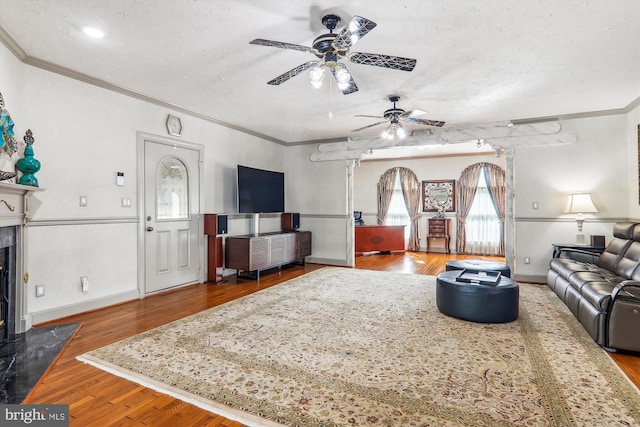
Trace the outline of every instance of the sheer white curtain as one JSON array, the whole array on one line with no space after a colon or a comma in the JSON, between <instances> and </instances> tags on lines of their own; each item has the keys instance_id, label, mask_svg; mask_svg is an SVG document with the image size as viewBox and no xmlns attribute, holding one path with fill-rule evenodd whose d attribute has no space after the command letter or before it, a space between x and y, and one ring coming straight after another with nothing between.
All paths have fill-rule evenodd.
<instances>
[{"instance_id":1,"label":"sheer white curtain","mask_svg":"<svg viewBox=\"0 0 640 427\"><path fill-rule=\"evenodd\" d=\"M401 184L401 180L399 171L396 171L396 175L395 184L393 189L393 193L385 221L385 225L405 225L405 242L409 241L411 229L410 225L411 221L406 205Z\"/></svg>"},{"instance_id":2,"label":"sheer white curtain","mask_svg":"<svg viewBox=\"0 0 640 427\"><path fill-rule=\"evenodd\" d=\"M478 187L475 195L467 218L465 227L466 241L466 248L468 252L477 254L492 255L499 255L501 252L501 223L491 193L488 188L486 176L486 170L483 166L479 175Z\"/></svg>"}]
</instances>

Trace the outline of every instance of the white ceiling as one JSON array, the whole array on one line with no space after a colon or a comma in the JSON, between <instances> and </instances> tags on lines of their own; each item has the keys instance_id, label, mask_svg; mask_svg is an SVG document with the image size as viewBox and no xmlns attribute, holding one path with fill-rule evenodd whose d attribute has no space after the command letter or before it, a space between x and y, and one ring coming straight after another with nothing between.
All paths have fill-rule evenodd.
<instances>
[{"instance_id":1,"label":"white ceiling","mask_svg":"<svg viewBox=\"0 0 640 427\"><path fill-rule=\"evenodd\" d=\"M386 127L382 125L355 134L350 131L380 120L353 116L359 114L380 116L391 105L386 98L393 93L402 96L398 106L406 110L421 109L427 113L419 118L447 121L445 127L467 126L511 120L558 116L625 108L640 96L640 0L480 0L343 0L338 3L323 1L259 0L0 0L0 38L27 63L67 74L80 73L87 79L95 79L198 115L287 145L311 141L343 139L348 136L377 135ZM255 37L310 46L316 36L326 32L319 19L329 12L343 17L343 23L356 14L377 22L377 26L351 48L351 52L365 52L417 58L417 64L412 73L346 62L360 90L344 96L328 78L320 91L311 88L306 71L279 86L266 85L269 80L316 57L309 53L248 44ZM97 26L107 34L102 40L88 39L80 29L85 26Z\"/></svg>"}]
</instances>

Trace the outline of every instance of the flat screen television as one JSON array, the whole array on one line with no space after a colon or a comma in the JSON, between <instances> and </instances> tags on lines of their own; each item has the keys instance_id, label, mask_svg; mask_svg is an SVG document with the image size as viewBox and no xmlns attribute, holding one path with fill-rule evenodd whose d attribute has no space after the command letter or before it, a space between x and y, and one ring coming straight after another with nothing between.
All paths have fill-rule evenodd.
<instances>
[{"instance_id":1,"label":"flat screen television","mask_svg":"<svg viewBox=\"0 0 640 427\"><path fill-rule=\"evenodd\" d=\"M237 165L238 213L277 213L284 212L284 173Z\"/></svg>"}]
</instances>

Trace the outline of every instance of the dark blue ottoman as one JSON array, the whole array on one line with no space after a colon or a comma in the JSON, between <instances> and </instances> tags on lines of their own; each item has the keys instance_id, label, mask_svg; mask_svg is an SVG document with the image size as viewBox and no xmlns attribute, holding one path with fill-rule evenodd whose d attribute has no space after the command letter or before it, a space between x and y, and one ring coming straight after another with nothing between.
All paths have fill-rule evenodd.
<instances>
[{"instance_id":1,"label":"dark blue ottoman","mask_svg":"<svg viewBox=\"0 0 640 427\"><path fill-rule=\"evenodd\" d=\"M501 277L497 284L487 285L457 281L456 278L463 274L462 270L453 270L438 274L436 282L436 302L438 310L444 314L461 319L481 323L503 323L517 320L519 312L519 287L517 283L506 277Z\"/></svg>"},{"instance_id":2,"label":"dark blue ottoman","mask_svg":"<svg viewBox=\"0 0 640 427\"><path fill-rule=\"evenodd\" d=\"M460 270L467 269L481 271L495 271L500 272L503 277L511 277L511 272L509 267L505 264L491 261L481 260L452 260L445 263L445 271Z\"/></svg>"}]
</instances>

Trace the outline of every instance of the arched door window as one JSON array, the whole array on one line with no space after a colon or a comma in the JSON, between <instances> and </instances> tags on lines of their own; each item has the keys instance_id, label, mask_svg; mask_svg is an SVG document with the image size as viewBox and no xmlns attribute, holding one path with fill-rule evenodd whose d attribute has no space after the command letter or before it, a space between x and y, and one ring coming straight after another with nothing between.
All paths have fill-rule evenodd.
<instances>
[{"instance_id":1,"label":"arched door window","mask_svg":"<svg viewBox=\"0 0 640 427\"><path fill-rule=\"evenodd\" d=\"M187 169L185 165L180 159L173 157L165 157L159 163L156 172L156 196L156 220L168 220L189 219L189 178Z\"/></svg>"}]
</instances>

